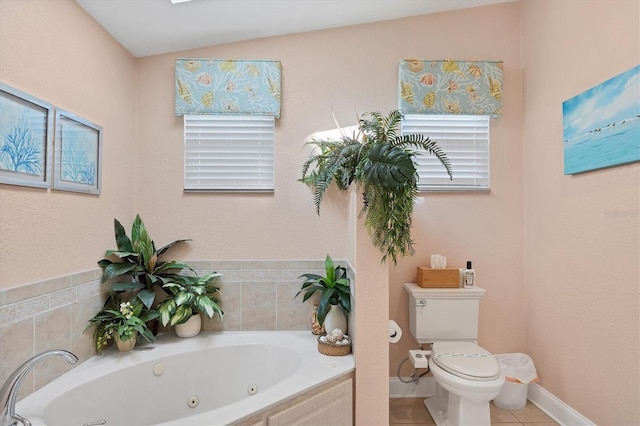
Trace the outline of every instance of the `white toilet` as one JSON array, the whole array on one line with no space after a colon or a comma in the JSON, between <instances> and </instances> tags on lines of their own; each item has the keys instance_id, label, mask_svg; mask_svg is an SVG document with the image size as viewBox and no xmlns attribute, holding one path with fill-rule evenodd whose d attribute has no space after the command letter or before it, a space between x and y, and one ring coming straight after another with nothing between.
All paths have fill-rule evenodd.
<instances>
[{"instance_id":1,"label":"white toilet","mask_svg":"<svg viewBox=\"0 0 640 426\"><path fill-rule=\"evenodd\" d=\"M505 379L496 358L487 351L477 345L479 301L485 293L484 289L478 287L468 288L422 288L414 283L404 283L405 288L409 295L409 323L411 333L419 344L431 344L431 353L428 364L436 382L436 396L425 399L425 405L438 426L471 425L477 426L490 425L490 413L489 402L499 394Z\"/></svg>"}]
</instances>

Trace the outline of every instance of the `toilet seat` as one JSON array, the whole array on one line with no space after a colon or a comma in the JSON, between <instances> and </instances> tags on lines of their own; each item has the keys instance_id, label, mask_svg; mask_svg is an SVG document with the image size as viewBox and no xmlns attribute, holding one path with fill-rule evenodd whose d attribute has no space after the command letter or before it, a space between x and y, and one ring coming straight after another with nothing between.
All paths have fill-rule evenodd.
<instances>
[{"instance_id":1,"label":"toilet seat","mask_svg":"<svg viewBox=\"0 0 640 426\"><path fill-rule=\"evenodd\" d=\"M491 353L471 342L437 342L432 345L432 354L429 362L434 362L437 366L454 375L472 381L489 381L497 379L500 375L500 368L496 359Z\"/></svg>"}]
</instances>

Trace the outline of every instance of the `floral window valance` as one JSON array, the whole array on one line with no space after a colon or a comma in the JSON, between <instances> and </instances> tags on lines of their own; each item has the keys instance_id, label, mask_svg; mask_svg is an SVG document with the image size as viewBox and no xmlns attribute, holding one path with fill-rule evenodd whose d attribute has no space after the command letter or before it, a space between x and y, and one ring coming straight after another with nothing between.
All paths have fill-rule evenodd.
<instances>
[{"instance_id":1,"label":"floral window valance","mask_svg":"<svg viewBox=\"0 0 640 426\"><path fill-rule=\"evenodd\" d=\"M399 94L398 98L399 108L404 114L456 114L479 115L500 115L502 110L503 61L468 61L446 60L428 60L408 59L402 61L399 66Z\"/></svg>"},{"instance_id":2,"label":"floral window valance","mask_svg":"<svg viewBox=\"0 0 640 426\"><path fill-rule=\"evenodd\" d=\"M206 59L177 59L175 74L175 115L194 114L227 114L264 115L280 117L281 103L281 65L279 61L240 60Z\"/></svg>"}]
</instances>

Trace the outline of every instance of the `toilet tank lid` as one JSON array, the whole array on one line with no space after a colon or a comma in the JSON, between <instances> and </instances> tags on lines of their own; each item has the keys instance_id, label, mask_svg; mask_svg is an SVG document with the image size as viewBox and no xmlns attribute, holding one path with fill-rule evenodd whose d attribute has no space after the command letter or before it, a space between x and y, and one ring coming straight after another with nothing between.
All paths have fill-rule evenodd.
<instances>
[{"instance_id":1,"label":"toilet tank lid","mask_svg":"<svg viewBox=\"0 0 640 426\"><path fill-rule=\"evenodd\" d=\"M414 283L404 283L405 291L417 299L423 298L438 299L449 299L453 298L458 299L479 299L483 297L485 293L485 289L480 287L464 288L423 288Z\"/></svg>"},{"instance_id":2,"label":"toilet tank lid","mask_svg":"<svg viewBox=\"0 0 640 426\"><path fill-rule=\"evenodd\" d=\"M455 375L472 380L492 380L500 377L500 367L496 359L491 353L475 344L470 342L457 342L437 342L432 345L432 354L431 358L437 365Z\"/></svg>"}]
</instances>

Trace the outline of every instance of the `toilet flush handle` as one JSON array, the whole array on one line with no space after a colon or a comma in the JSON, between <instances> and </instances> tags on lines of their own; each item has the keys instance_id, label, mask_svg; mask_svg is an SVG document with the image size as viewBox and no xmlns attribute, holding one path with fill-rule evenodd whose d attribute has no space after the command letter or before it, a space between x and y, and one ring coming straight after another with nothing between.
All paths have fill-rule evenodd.
<instances>
[{"instance_id":1,"label":"toilet flush handle","mask_svg":"<svg viewBox=\"0 0 640 426\"><path fill-rule=\"evenodd\" d=\"M427 300L425 299L419 299L421 300L416 300L415 305L417 307L426 307L427 303Z\"/></svg>"}]
</instances>

